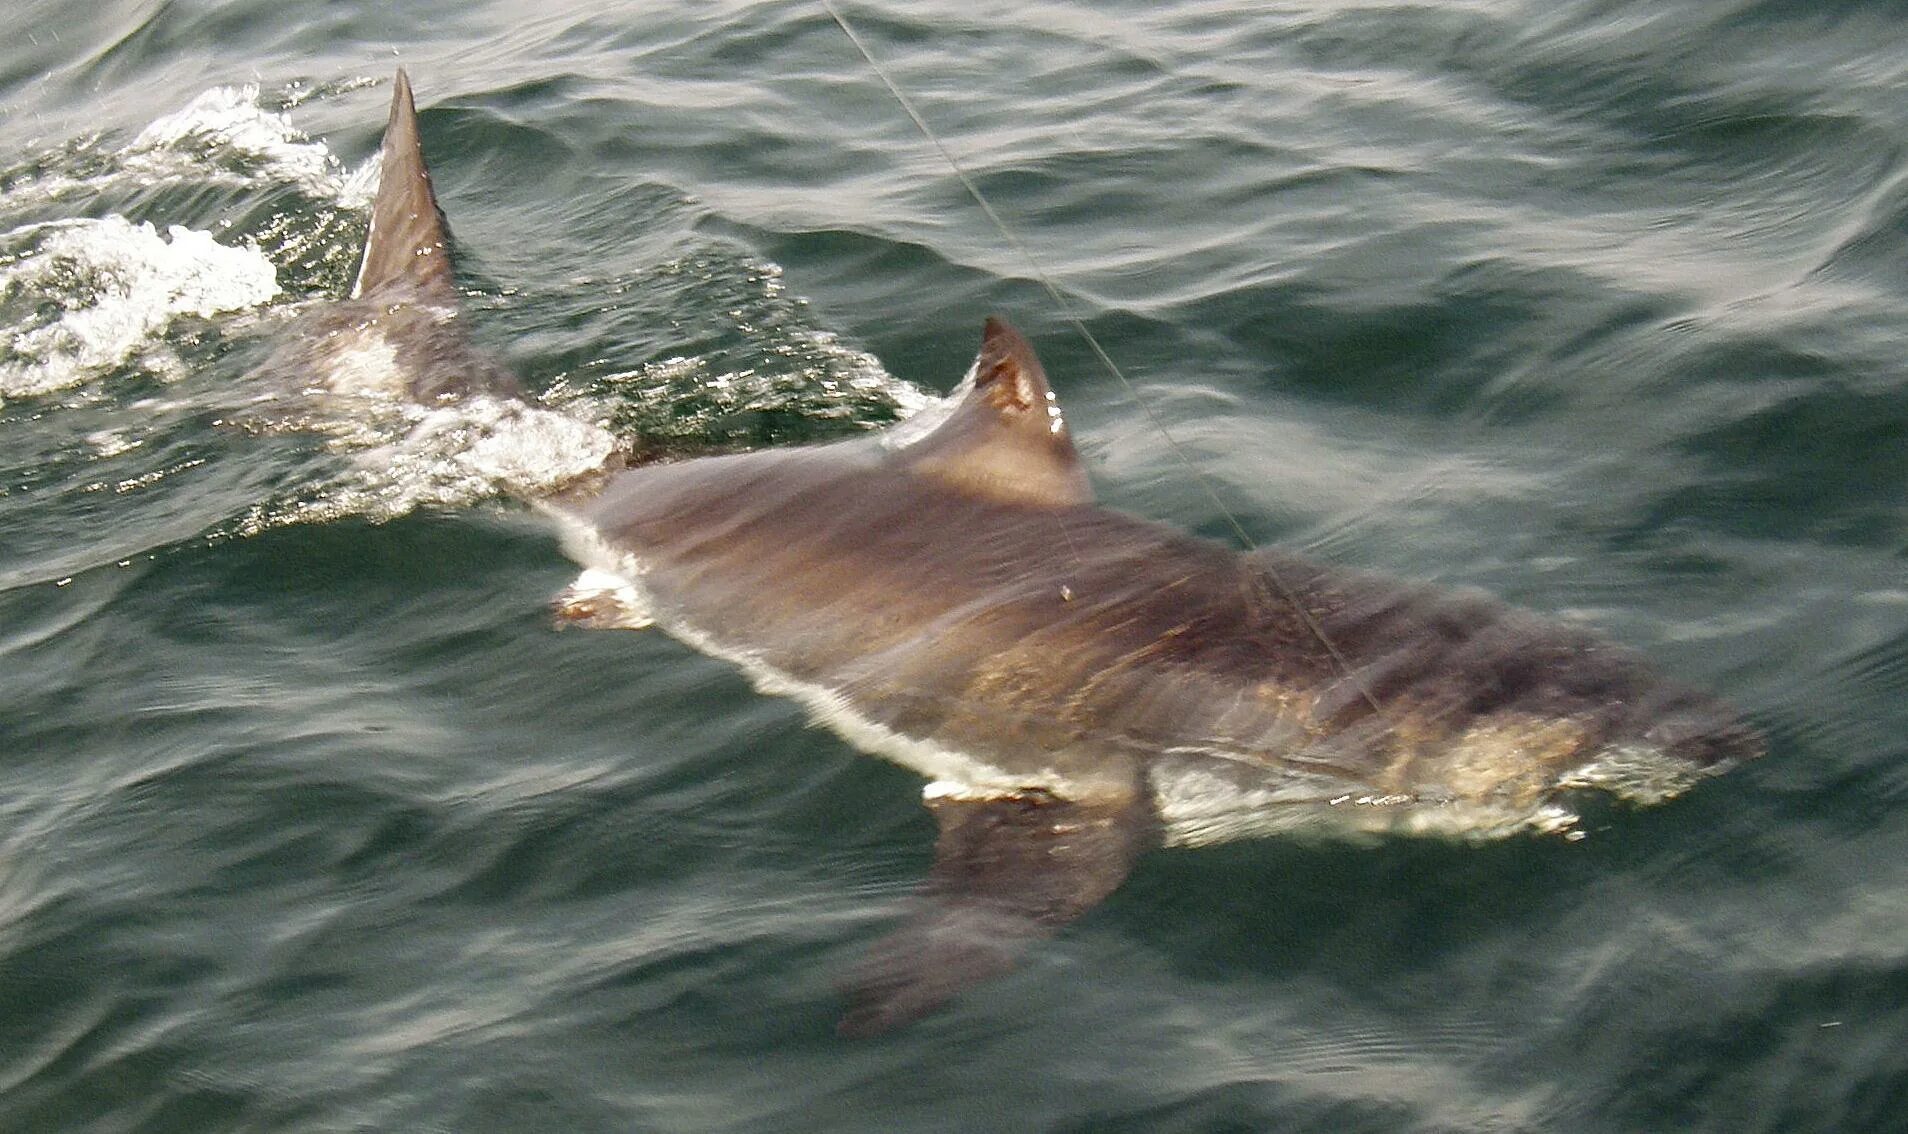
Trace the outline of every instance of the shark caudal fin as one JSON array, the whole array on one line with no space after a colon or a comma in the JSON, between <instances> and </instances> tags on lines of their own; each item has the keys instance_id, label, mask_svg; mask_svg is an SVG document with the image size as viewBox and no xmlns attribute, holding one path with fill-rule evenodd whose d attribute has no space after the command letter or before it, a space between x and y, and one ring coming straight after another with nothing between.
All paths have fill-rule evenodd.
<instances>
[{"instance_id":1,"label":"shark caudal fin","mask_svg":"<svg viewBox=\"0 0 1908 1134\"><path fill-rule=\"evenodd\" d=\"M901 451L901 458L915 473L939 479L963 491L1002 502L1054 507L1091 503L1093 493L1042 366L1026 339L1001 318L989 318L985 324L982 347L974 365L972 388L945 421Z\"/></svg>"},{"instance_id":2,"label":"shark caudal fin","mask_svg":"<svg viewBox=\"0 0 1908 1134\"><path fill-rule=\"evenodd\" d=\"M417 294L454 296L449 235L443 215L438 206L421 148L412 89L405 71L396 71L391 109L382 145L381 174L362 263L352 291L352 298L370 297L399 286Z\"/></svg>"}]
</instances>

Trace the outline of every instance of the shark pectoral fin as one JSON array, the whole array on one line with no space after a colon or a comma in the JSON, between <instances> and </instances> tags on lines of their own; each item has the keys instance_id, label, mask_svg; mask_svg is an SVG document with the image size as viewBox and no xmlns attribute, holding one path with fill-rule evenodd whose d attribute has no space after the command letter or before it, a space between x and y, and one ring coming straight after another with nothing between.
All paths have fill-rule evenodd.
<instances>
[{"instance_id":1,"label":"shark pectoral fin","mask_svg":"<svg viewBox=\"0 0 1908 1134\"><path fill-rule=\"evenodd\" d=\"M931 432L906 446L898 458L917 474L937 479L962 491L997 501L1051 507L1092 503L1092 491L1043 368L1027 340L1001 318L987 319L981 349L975 361L967 394L954 411Z\"/></svg>"},{"instance_id":2,"label":"shark pectoral fin","mask_svg":"<svg viewBox=\"0 0 1908 1134\"><path fill-rule=\"evenodd\" d=\"M917 909L903 926L875 944L850 983L850 1007L837 1028L845 1036L871 1036L918 1018L967 987L1008 971L1027 944L1048 936L1101 901L1125 879L1152 832L1147 810L1137 798L1108 803L1064 800L1040 789L986 798L930 795L927 802L940 828L935 861Z\"/></svg>"},{"instance_id":3,"label":"shark pectoral fin","mask_svg":"<svg viewBox=\"0 0 1908 1134\"><path fill-rule=\"evenodd\" d=\"M455 299L448 231L423 156L411 84L401 68L395 74L392 106L382 145L380 179L362 263L351 295L367 298L395 285L402 285L416 295L434 295Z\"/></svg>"}]
</instances>

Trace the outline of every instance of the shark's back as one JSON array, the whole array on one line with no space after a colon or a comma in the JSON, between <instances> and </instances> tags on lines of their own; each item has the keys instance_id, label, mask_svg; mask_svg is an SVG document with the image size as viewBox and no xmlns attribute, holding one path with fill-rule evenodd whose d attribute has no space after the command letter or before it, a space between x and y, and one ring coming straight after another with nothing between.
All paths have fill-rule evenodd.
<instances>
[{"instance_id":1,"label":"shark's back","mask_svg":"<svg viewBox=\"0 0 1908 1134\"><path fill-rule=\"evenodd\" d=\"M749 665L762 682L802 697L854 738L961 790L1042 789L1069 798L1150 798L1173 837L1193 842L1316 820L1366 827L1409 825L1504 829L1547 820L1551 795L1616 752L1654 753L1653 792L1690 778L1732 753L1727 710L1661 682L1637 656L1570 626L1513 609L1480 593L1404 583L1276 552L1247 554L1090 503L1060 420L1038 396L1037 430L990 430L1000 411L977 386L961 409L927 437L899 449L871 441L711 458L626 471L570 514L601 565L639 581L647 612L703 648ZM1000 459L1018 444L1025 460Z\"/></svg>"}]
</instances>

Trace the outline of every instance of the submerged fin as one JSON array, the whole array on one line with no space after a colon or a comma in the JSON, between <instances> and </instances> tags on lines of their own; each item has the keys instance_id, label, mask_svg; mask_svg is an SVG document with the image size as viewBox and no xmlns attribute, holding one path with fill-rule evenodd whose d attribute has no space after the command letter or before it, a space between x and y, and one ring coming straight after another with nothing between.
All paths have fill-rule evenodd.
<instances>
[{"instance_id":1,"label":"submerged fin","mask_svg":"<svg viewBox=\"0 0 1908 1134\"><path fill-rule=\"evenodd\" d=\"M437 204L421 147L411 86L404 70L396 71L390 114L382 145L381 174L362 264L352 291L353 297L370 297L395 285L405 285L419 293L454 296L449 238L445 220Z\"/></svg>"},{"instance_id":2,"label":"submerged fin","mask_svg":"<svg viewBox=\"0 0 1908 1134\"><path fill-rule=\"evenodd\" d=\"M920 1017L965 988L1008 971L1026 945L1049 935L1097 904L1123 881L1152 834L1145 806L1136 798L1113 802L1077 802L1034 790L992 798L929 797L928 802L940 828L935 860L919 907L902 927L876 943L852 980L849 1009L838 1026L844 1036L875 1035Z\"/></svg>"},{"instance_id":3,"label":"submerged fin","mask_svg":"<svg viewBox=\"0 0 1908 1134\"><path fill-rule=\"evenodd\" d=\"M953 413L933 431L900 451L900 459L921 475L933 477L968 492L1002 502L1050 506L1090 504L1093 494L1042 366L1027 340L1001 318L988 318L970 391Z\"/></svg>"}]
</instances>

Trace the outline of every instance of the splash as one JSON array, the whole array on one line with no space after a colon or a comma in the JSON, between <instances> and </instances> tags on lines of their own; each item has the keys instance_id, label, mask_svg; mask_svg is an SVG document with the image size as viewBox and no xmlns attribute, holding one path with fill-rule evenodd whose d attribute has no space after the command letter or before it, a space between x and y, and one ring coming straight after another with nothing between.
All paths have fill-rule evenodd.
<instances>
[{"instance_id":1,"label":"splash","mask_svg":"<svg viewBox=\"0 0 1908 1134\"><path fill-rule=\"evenodd\" d=\"M181 316L211 316L265 303L280 293L273 264L257 248L222 245L206 232L171 225L164 236L150 223L135 224L118 215L24 226L0 237L0 320L7 338L0 346L0 398L36 395L76 385L149 350L168 325Z\"/></svg>"},{"instance_id":2,"label":"splash","mask_svg":"<svg viewBox=\"0 0 1908 1134\"><path fill-rule=\"evenodd\" d=\"M376 194L377 156L352 169L293 124L289 112L304 101L376 84L358 79L323 87L236 85L208 89L116 145L93 135L0 172L0 225L34 220L0 236L0 401L72 388L129 366L176 378L192 332L180 320L286 308L285 296L321 292L361 235L359 215ZM419 508L462 506L493 497L544 495L601 469L624 437L640 434L656 450L738 447L889 424L933 403L933 396L888 374L875 359L804 323L772 263L717 256L691 259L669 269L738 293L698 299L731 315L744 346L664 360L574 385L561 380L544 398L529 403L479 397L427 409L376 393L397 359L375 350L334 360L361 380L355 394L265 387L254 374L232 404L215 405L225 426L319 437L313 466L294 490L256 505L215 534L250 534L283 525L359 516L382 522ZM119 207L128 191L163 185L296 193L302 200L222 240L192 228L144 223L118 215L46 222L33 214L51 207L68 214ZM94 460L119 458L143 443L139 429L122 428L89 439Z\"/></svg>"},{"instance_id":3,"label":"splash","mask_svg":"<svg viewBox=\"0 0 1908 1134\"><path fill-rule=\"evenodd\" d=\"M273 257L255 241L271 239L269 230L242 244L221 243L206 231L134 221L114 215L29 223L0 236L0 399L33 396L72 387L132 361L165 373L179 368L164 335L178 317L228 314L268 303L282 294ZM324 144L305 137L283 112L266 108L257 85L213 87L148 125L123 147L107 150L97 138L82 139L0 175L0 214L21 218L52 204L67 212L85 211L85 200L159 184L228 185L251 189L290 187L336 210L362 209L375 189L376 163L345 169ZM289 106L311 95L295 87L273 98ZM280 248L278 254L296 259L294 248Z\"/></svg>"},{"instance_id":4,"label":"splash","mask_svg":"<svg viewBox=\"0 0 1908 1134\"><path fill-rule=\"evenodd\" d=\"M125 152L125 169L143 176L202 178L211 173L249 184L292 184L312 197L332 200L352 208L366 206L375 187L376 165L368 161L356 171L345 170L324 143L313 141L293 126L287 114L265 109L260 103L260 88L254 84L237 87L217 87L204 92L178 111L155 120L136 137Z\"/></svg>"},{"instance_id":5,"label":"splash","mask_svg":"<svg viewBox=\"0 0 1908 1134\"><path fill-rule=\"evenodd\" d=\"M290 524L328 522L354 515L382 523L421 508L462 506L503 495L534 497L551 493L602 469L619 446L616 437L602 428L560 412L506 398L477 395L452 405L428 409L403 403L366 404L356 429L336 438L336 447L350 456L345 470L292 499L266 502L252 508L227 534L247 536ZM337 401L373 403L373 399L346 398Z\"/></svg>"},{"instance_id":6,"label":"splash","mask_svg":"<svg viewBox=\"0 0 1908 1134\"><path fill-rule=\"evenodd\" d=\"M128 186L141 187L177 182L254 188L293 185L308 197L354 209L367 205L376 187L377 164L374 157L355 168L344 167L322 142L309 139L283 112L267 109L258 85L209 88L176 111L156 119L120 149L102 149L97 138L82 139L56 152L44 154L0 175L5 194L0 204L16 208L79 196L98 195ZM296 86L275 97L289 106L312 96ZM357 80L322 91L325 95L367 84L372 80Z\"/></svg>"}]
</instances>

